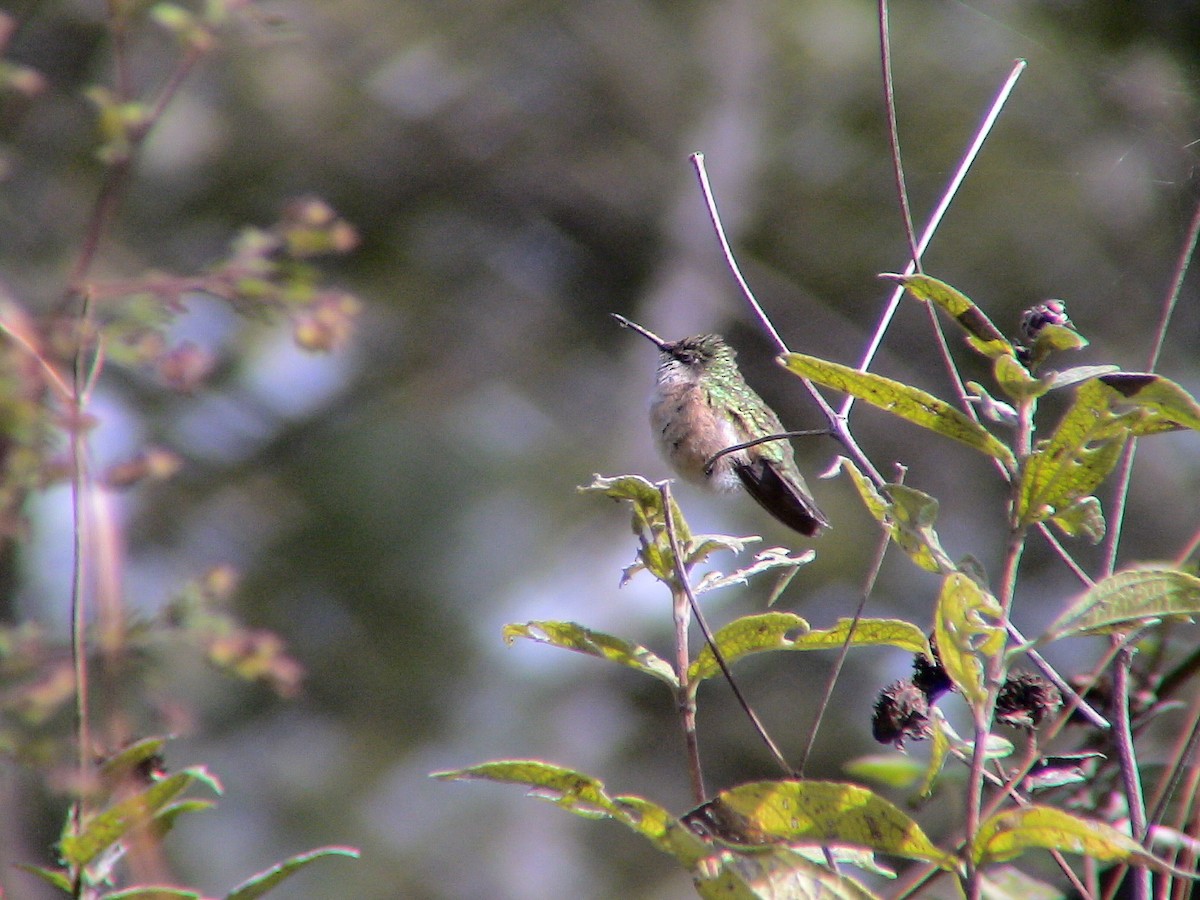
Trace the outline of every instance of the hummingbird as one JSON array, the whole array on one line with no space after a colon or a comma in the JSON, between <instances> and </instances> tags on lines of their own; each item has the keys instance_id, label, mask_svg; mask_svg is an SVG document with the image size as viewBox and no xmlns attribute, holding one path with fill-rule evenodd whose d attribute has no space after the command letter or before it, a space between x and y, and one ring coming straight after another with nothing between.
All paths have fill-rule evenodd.
<instances>
[{"instance_id":1,"label":"hummingbird","mask_svg":"<svg viewBox=\"0 0 1200 900\"><path fill-rule=\"evenodd\" d=\"M743 488L774 518L803 535L813 536L830 523L818 507L796 465L792 446L784 436L722 454L725 449L784 432L778 416L745 381L735 361L736 353L719 334L703 334L668 342L647 329L615 313L616 321L649 339L661 353L649 416L653 437L664 457L682 479L722 492Z\"/></svg>"}]
</instances>

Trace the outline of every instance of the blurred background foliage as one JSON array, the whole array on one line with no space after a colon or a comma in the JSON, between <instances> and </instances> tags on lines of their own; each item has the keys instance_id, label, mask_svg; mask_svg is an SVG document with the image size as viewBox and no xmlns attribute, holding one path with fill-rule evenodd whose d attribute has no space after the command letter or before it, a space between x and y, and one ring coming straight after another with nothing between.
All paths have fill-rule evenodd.
<instances>
[{"instance_id":1,"label":"blurred background foliage","mask_svg":"<svg viewBox=\"0 0 1200 900\"><path fill-rule=\"evenodd\" d=\"M690 897L688 878L614 824L588 824L498 786L433 784L426 773L503 756L535 756L596 774L618 793L643 793L680 813L689 801L680 741L665 690L589 659L499 640L503 622L570 618L660 649L670 646L668 600L644 579L616 589L634 550L624 511L574 492L596 472L666 476L644 422L654 353L607 317L619 311L670 337L715 329L732 339L748 376L793 429L821 425L811 401L778 367L722 263L686 155L703 150L731 239L750 282L792 349L855 363L889 293L875 273L903 269L906 252L887 150L874 3L863 0L660 2L281 0L253 4L186 84L148 141L92 275L109 281L211 266L245 225L268 226L294 197L319 196L357 229L357 249L323 264L325 278L362 302L358 330L333 354L304 355L287 329L193 293L167 340L203 350L212 374L181 393L145 367L108 366L94 402L93 452L98 470L152 446L179 456L179 473L118 494L127 605L148 618L212 568L239 579L228 600L248 626L277 633L305 673L294 699L216 675L182 651L131 694L127 714L148 728L178 731L169 765L209 764L228 788L218 809L182 826L171 847L177 876L215 894L280 857L326 842L360 845L364 859L316 866L286 887L288 897ZM1023 307L1058 296L1092 344L1080 361L1142 368L1197 194L1200 4L916 0L891 10L897 108L914 215L926 218L1015 57L1030 64L925 260L927 271L959 287L1012 330ZM0 94L0 279L5 301L38 318L57 310L101 181L92 86L111 82L111 46L100 1L8 0L15 27L3 58L42 82ZM986 462L859 407L854 432L878 466L907 465L907 482L942 499L942 542L991 566L1001 550L1003 488ZM37 621L54 642L65 636L70 538L66 489L58 485L29 499L26 539L6 551L0 613L6 623ZM1133 482L1122 560L1169 557L1195 528L1200 462L1192 436L1144 441ZM842 479L813 484L835 526L779 604L824 627L854 607L876 534ZM22 767L5 764L0 782L0 882L13 898L41 896L12 861L47 862L66 800ZM802 748L831 658L797 653L740 666L751 697L788 755ZM872 750L868 722L873 692L908 669L902 653L868 652L851 658L809 774L837 778L844 760ZM719 683L701 692L700 725L710 790L775 772ZM904 302L876 370L950 396L921 308ZM1076 588L1063 568L1038 547L1027 556L1015 619L1035 632ZM795 541L747 501L709 499L683 487L678 495L695 529L764 535L769 545ZM869 612L928 623L934 579L890 557ZM1193 279L1185 289L1159 370L1196 392L1200 386L1200 311ZM172 43L150 27L131 35L133 85L149 96L171 69ZM762 587L714 600L714 621L760 608ZM825 469L837 447L815 438L797 447L808 472ZM985 375L963 352L965 377ZM1058 655L1069 671L1087 658Z\"/></svg>"}]
</instances>

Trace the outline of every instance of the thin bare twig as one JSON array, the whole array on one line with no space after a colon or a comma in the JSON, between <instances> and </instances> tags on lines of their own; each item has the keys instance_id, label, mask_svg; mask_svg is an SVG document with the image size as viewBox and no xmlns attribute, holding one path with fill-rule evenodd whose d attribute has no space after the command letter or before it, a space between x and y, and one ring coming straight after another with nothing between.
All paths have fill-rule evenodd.
<instances>
[{"instance_id":1,"label":"thin bare twig","mask_svg":"<svg viewBox=\"0 0 1200 900\"><path fill-rule=\"evenodd\" d=\"M917 259L923 254L979 152L1026 65L1025 60L1017 60L979 128L973 140L928 222L917 245ZM869 369L903 294L904 288L898 285L892 295L858 367L862 371ZM848 394L837 413L845 418L854 404L854 398ZM911 261L905 269L905 274L912 274L916 269Z\"/></svg>"},{"instance_id":2,"label":"thin bare twig","mask_svg":"<svg viewBox=\"0 0 1200 900\"><path fill-rule=\"evenodd\" d=\"M848 654L855 631L871 596L888 547L891 541L890 531L884 526L880 533L880 538L868 569L860 599L852 618L847 634L826 684L822 697L817 706L812 725L809 730L809 736L797 768L798 776L802 777L811 754L824 716Z\"/></svg>"},{"instance_id":3,"label":"thin bare twig","mask_svg":"<svg viewBox=\"0 0 1200 900\"><path fill-rule=\"evenodd\" d=\"M670 481L666 480L657 484L663 500L665 524L674 562L675 574L708 646L739 704L750 720L756 732L786 776L793 777L795 772L790 765L741 691L735 679L695 596L681 554L671 506ZM694 728L694 702L688 693L686 661L679 675L684 698L680 704L691 707L693 732ZM699 762L697 748L695 762L698 770ZM686 631L683 645L686 658ZM702 793L700 801L705 800Z\"/></svg>"},{"instance_id":4,"label":"thin bare twig","mask_svg":"<svg viewBox=\"0 0 1200 900\"><path fill-rule=\"evenodd\" d=\"M890 31L888 23L888 0L878 0L878 14L884 99L888 125L889 147L905 235L909 246L913 271L921 272L920 251L917 246L900 150L890 47Z\"/></svg>"}]
</instances>

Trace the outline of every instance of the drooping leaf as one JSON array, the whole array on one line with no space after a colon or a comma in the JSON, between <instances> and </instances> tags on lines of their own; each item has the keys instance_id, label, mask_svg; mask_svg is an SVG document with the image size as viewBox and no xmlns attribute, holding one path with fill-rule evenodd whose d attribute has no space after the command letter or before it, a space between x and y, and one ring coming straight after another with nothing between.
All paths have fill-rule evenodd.
<instances>
[{"instance_id":1,"label":"drooping leaf","mask_svg":"<svg viewBox=\"0 0 1200 900\"><path fill-rule=\"evenodd\" d=\"M934 303L954 319L968 335L968 341L978 352L991 358L1015 353L1011 344L976 304L959 291L946 283L924 274L905 275L885 273L879 277L898 282L919 299Z\"/></svg>"},{"instance_id":2,"label":"drooping leaf","mask_svg":"<svg viewBox=\"0 0 1200 900\"><path fill-rule=\"evenodd\" d=\"M1143 866L1159 871L1181 874L1151 854L1129 836L1105 823L1080 817L1056 808L1034 805L998 813L982 823L970 848L973 860L979 865L1011 861L1030 849L1044 849L1086 856L1104 862L1126 862Z\"/></svg>"},{"instance_id":3,"label":"drooping leaf","mask_svg":"<svg viewBox=\"0 0 1200 900\"><path fill-rule=\"evenodd\" d=\"M201 894L192 890L167 886L140 886L126 889L108 892L102 895L101 900L201 900Z\"/></svg>"},{"instance_id":4,"label":"drooping leaf","mask_svg":"<svg viewBox=\"0 0 1200 900\"><path fill-rule=\"evenodd\" d=\"M930 495L905 485L889 484L882 489L891 502L888 509L888 519L892 529L893 538L916 564L927 571L942 573L954 570L954 565L940 544L940 540L934 528L937 518L939 506L938 501Z\"/></svg>"},{"instance_id":5,"label":"drooping leaf","mask_svg":"<svg viewBox=\"0 0 1200 900\"><path fill-rule=\"evenodd\" d=\"M942 774L942 767L946 765L946 759L950 754L950 736L953 732L941 710L936 708L931 712L934 723L930 735L929 766L925 766L925 778L921 781L917 793L918 797L927 800L934 795L934 787L937 783L937 776Z\"/></svg>"},{"instance_id":6,"label":"drooping leaf","mask_svg":"<svg viewBox=\"0 0 1200 900\"><path fill-rule=\"evenodd\" d=\"M1069 537L1083 537L1094 545L1103 539L1106 529L1106 525L1099 500L1093 496L1086 496L1077 500L1065 509L1052 516L1051 522Z\"/></svg>"},{"instance_id":7,"label":"drooping leaf","mask_svg":"<svg viewBox=\"0 0 1200 900\"><path fill-rule=\"evenodd\" d=\"M993 622L1002 615L1001 607L994 597L966 575L955 572L945 576L935 609L935 632L939 658L943 666L966 700L973 705L983 703L987 697L984 684L985 659L1003 652L1006 638L1004 627Z\"/></svg>"},{"instance_id":8,"label":"drooping leaf","mask_svg":"<svg viewBox=\"0 0 1200 900\"><path fill-rule=\"evenodd\" d=\"M1050 626L1038 643L1042 644L1068 636L1127 631L1149 620L1171 616L1194 616L1200 613L1200 579L1181 570L1146 568L1119 572L1096 583Z\"/></svg>"},{"instance_id":9,"label":"drooping leaf","mask_svg":"<svg viewBox=\"0 0 1200 900\"><path fill-rule=\"evenodd\" d=\"M326 846L295 855L251 877L228 893L225 900L256 900L302 869L318 860L333 857L346 857L357 860L360 856L360 851L356 848L341 846Z\"/></svg>"},{"instance_id":10,"label":"drooping leaf","mask_svg":"<svg viewBox=\"0 0 1200 900\"><path fill-rule=\"evenodd\" d=\"M722 792L711 802L714 816L720 821L728 841L750 844L812 844L856 847L910 859L927 861L951 871L957 867L956 857L937 848L914 821L888 801L860 786L835 782L780 780L747 783Z\"/></svg>"},{"instance_id":11,"label":"drooping leaf","mask_svg":"<svg viewBox=\"0 0 1200 900\"><path fill-rule=\"evenodd\" d=\"M217 794L221 791L219 782L202 767L193 767L168 776L137 793L121 800L96 815L86 822L81 833L64 837L60 843L62 858L70 865L80 867L88 865L99 855L125 836L131 830L148 823L150 819L195 783L204 784Z\"/></svg>"},{"instance_id":12,"label":"drooping leaf","mask_svg":"<svg viewBox=\"0 0 1200 900\"><path fill-rule=\"evenodd\" d=\"M886 522L886 516L890 505L888 500L880 494L870 480L864 476L853 461L846 457L838 456L833 467L833 471L844 470L849 476L853 485L858 492L867 510L876 520L882 524Z\"/></svg>"},{"instance_id":13,"label":"drooping leaf","mask_svg":"<svg viewBox=\"0 0 1200 900\"><path fill-rule=\"evenodd\" d=\"M665 810L644 798L633 796L609 797L601 781L585 774L537 760L499 760L457 770L432 773L432 777L444 780L482 780L523 785L531 789L531 795L548 800L568 811L585 818L613 818L650 840L657 848L674 856L689 867L705 854L705 847L695 835L678 825L678 821Z\"/></svg>"},{"instance_id":14,"label":"drooping leaf","mask_svg":"<svg viewBox=\"0 0 1200 900\"><path fill-rule=\"evenodd\" d=\"M942 400L924 391L897 381L810 356L792 353L781 356L780 361L785 367L799 376L846 393L915 424L965 444L999 460L1011 471L1015 464L1012 451L980 425Z\"/></svg>"},{"instance_id":15,"label":"drooping leaf","mask_svg":"<svg viewBox=\"0 0 1200 900\"><path fill-rule=\"evenodd\" d=\"M504 639L510 646L518 637L607 660L635 669L665 682L673 688L679 686L672 666L646 648L610 634L593 630L572 622L542 620L518 624L505 625L502 633Z\"/></svg>"},{"instance_id":16,"label":"drooping leaf","mask_svg":"<svg viewBox=\"0 0 1200 900\"><path fill-rule=\"evenodd\" d=\"M70 877L66 871L57 869L50 869L24 863L13 863L14 867L37 877L65 893L70 894L72 890Z\"/></svg>"}]
</instances>

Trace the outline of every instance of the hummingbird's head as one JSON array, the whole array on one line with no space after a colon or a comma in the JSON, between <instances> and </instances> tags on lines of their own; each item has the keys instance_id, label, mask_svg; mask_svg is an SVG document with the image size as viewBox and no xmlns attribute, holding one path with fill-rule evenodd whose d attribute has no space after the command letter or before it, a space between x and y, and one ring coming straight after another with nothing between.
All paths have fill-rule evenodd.
<instances>
[{"instance_id":1,"label":"hummingbird's head","mask_svg":"<svg viewBox=\"0 0 1200 900\"><path fill-rule=\"evenodd\" d=\"M704 334L683 338L677 341L667 341L640 325L616 314L612 316L624 327L628 327L645 337L657 347L662 355L660 362L660 374L668 373L698 377L715 365L734 365L735 351L717 334Z\"/></svg>"}]
</instances>

